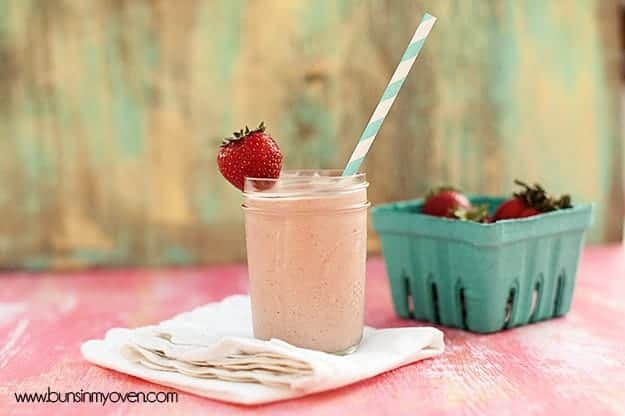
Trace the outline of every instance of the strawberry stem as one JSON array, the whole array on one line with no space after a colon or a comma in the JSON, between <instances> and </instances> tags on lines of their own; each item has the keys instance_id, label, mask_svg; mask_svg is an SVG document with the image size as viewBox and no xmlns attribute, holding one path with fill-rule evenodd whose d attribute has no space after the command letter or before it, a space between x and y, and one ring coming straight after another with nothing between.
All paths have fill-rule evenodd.
<instances>
[{"instance_id":1,"label":"strawberry stem","mask_svg":"<svg viewBox=\"0 0 625 416\"><path fill-rule=\"evenodd\" d=\"M250 130L246 124L245 129L240 129L239 131L235 131L231 137L224 138L221 144L221 147L227 146L229 144L236 141L243 139L248 136L252 134L261 133L265 132L266 128L263 120L256 129Z\"/></svg>"},{"instance_id":2,"label":"strawberry stem","mask_svg":"<svg viewBox=\"0 0 625 416\"><path fill-rule=\"evenodd\" d=\"M524 188L521 192L517 192L513 194L514 197L523 200L527 206L535 209L542 213L554 211L560 209L572 208L570 195L563 195L559 198L556 198L550 195L540 184L536 183L532 186L529 185L515 178L514 183Z\"/></svg>"}]
</instances>

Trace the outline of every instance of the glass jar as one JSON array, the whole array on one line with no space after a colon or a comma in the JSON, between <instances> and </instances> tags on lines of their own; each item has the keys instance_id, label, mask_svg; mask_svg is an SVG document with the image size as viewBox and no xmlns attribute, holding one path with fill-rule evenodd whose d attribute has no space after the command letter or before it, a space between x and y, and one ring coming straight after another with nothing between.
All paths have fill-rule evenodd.
<instances>
[{"instance_id":1,"label":"glass jar","mask_svg":"<svg viewBox=\"0 0 625 416\"><path fill-rule=\"evenodd\" d=\"M247 256L254 331L255 336L260 339L277 338L296 346L339 354L353 352L361 340L364 322L364 295L367 240L367 182L364 174L342 177L339 170L301 170L283 172L279 179L246 179L244 197Z\"/></svg>"}]
</instances>

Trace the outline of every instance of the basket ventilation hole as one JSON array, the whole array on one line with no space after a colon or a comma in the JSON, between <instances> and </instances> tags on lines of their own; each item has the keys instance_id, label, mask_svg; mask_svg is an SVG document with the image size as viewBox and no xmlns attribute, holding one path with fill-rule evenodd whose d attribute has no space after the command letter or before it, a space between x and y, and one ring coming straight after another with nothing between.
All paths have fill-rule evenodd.
<instances>
[{"instance_id":1,"label":"basket ventilation hole","mask_svg":"<svg viewBox=\"0 0 625 416\"><path fill-rule=\"evenodd\" d=\"M530 310L529 318L529 322L534 322L539 299L540 295L540 282L536 282L532 295L532 300Z\"/></svg>"},{"instance_id":2,"label":"basket ventilation hole","mask_svg":"<svg viewBox=\"0 0 625 416\"><path fill-rule=\"evenodd\" d=\"M465 299L464 288L461 288L459 294L461 313L461 324L463 329L468 329L467 318L467 312Z\"/></svg>"},{"instance_id":3,"label":"basket ventilation hole","mask_svg":"<svg viewBox=\"0 0 625 416\"><path fill-rule=\"evenodd\" d=\"M558 276L556 292L554 303L553 317L554 316L558 316L560 312L561 307L564 288L565 282L565 277L563 273Z\"/></svg>"},{"instance_id":4,"label":"basket ventilation hole","mask_svg":"<svg viewBox=\"0 0 625 416\"><path fill-rule=\"evenodd\" d=\"M514 302L516 289L515 288L511 288L509 294L505 308L504 324L504 328L508 328L509 325L511 321Z\"/></svg>"},{"instance_id":5,"label":"basket ventilation hole","mask_svg":"<svg viewBox=\"0 0 625 416\"><path fill-rule=\"evenodd\" d=\"M413 298L410 287L410 281L409 277L405 274L404 273L403 278L404 286L406 295L407 307L409 317L413 318L414 316L414 307Z\"/></svg>"},{"instance_id":6,"label":"basket ventilation hole","mask_svg":"<svg viewBox=\"0 0 625 416\"><path fill-rule=\"evenodd\" d=\"M431 283L431 294L433 311L434 323L439 324L440 322L440 315L438 298L438 294L437 287L435 283Z\"/></svg>"}]
</instances>

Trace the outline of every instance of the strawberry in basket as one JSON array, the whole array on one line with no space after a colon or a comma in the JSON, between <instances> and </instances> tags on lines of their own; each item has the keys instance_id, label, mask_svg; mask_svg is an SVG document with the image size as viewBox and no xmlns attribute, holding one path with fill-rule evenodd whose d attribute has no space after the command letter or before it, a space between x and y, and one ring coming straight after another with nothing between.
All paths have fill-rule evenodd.
<instances>
[{"instance_id":1,"label":"strawberry in basket","mask_svg":"<svg viewBox=\"0 0 625 416\"><path fill-rule=\"evenodd\" d=\"M467 197L460 191L452 187L445 186L430 191L427 195L421 210L422 213L427 215L480 222L489 222L487 207L482 205L477 206L473 206Z\"/></svg>"},{"instance_id":2,"label":"strawberry in basket","mask_svg":"<svg viewBox=\"0 0 625 416\"><path fill-rule=\"evenodd\" d=\"M544 188L538 184L531 186L519 180L515 180L514 183L524 188L522 191L513 194L513 197L503 202L497 209L493 217L494 221L529 217L543 213L572 207L571 203L571 199L569 195L564 195L559 198L555 198L548 194Z\"/></svg>"}]
</instances>

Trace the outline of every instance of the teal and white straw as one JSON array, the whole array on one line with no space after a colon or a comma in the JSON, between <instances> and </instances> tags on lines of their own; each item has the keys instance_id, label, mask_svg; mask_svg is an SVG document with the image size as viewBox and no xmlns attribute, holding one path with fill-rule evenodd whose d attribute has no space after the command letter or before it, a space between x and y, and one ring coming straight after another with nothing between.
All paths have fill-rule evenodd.
<instances>
[{"instance_id":1,"label":"teal and white straw","mask_svg":"<svg viewBox=\"0 0 625 416\"><path fill-rule=\"evenodd\" d=\"M382 96L359 140L342 175L347 176L355 174L360 167L394 101L421 49L437 18L427 13L423 17L412 38Z\"/></svg>"}]
</instances>

